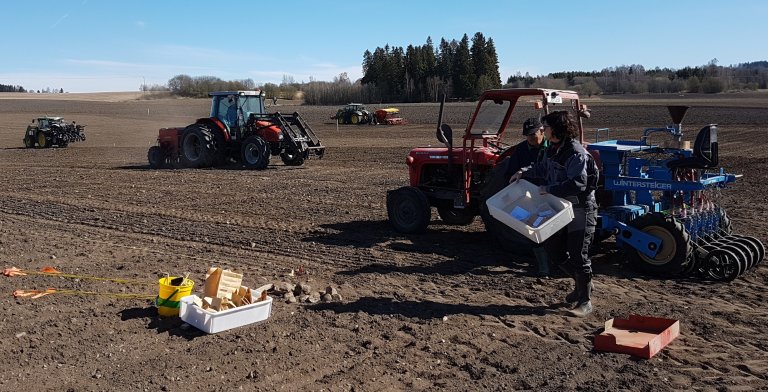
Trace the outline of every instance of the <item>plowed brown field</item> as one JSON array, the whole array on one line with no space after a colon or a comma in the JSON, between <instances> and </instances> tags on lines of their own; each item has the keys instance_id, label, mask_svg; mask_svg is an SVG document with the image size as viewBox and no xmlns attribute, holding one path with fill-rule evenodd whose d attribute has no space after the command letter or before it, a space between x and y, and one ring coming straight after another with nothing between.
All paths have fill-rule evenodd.
<instances>
[{"instance_id":1,"label":"plowed brown field","mask_svg":"<svg viewBox=\"0 0 768 392\"><path fill-rule=\"evenodd\" d=\"M385 191L407 184L406 155L413 146L439 143L433 137L438 104L398 104L410 126L337 126L328 119L336 107L272 106L271 111L300 112L328 148L324 159L289 168L275 159L264 172L229 169L149 170L145 156L160 127L185 125L208 114L208 100L133 100L65 94L52 99L31 95L0 97L0 256L3 266L32 270L50 265L65 273L155 281L166 273L190 275L201 287L206 269L213 265L241 269L249 287L280 281L305 282L318 290L333 284L343 297L342 303L290 304L276 300L270 321L208 336L176 318L159 318L151 301L97 296L56 294L36 299L11 297L14 290L51 287L117 293L157 293L156 285L131 285L90 280L29 276L0 279L0 391L79 391L388 390L768 390L768 313L765 308L768 273L764 265L729 284L692 280L660 280L636 274L623 265L624 255L611 251L595 256L595 312L584 320L567 317L557 305L570 288L569 280L532 278L527 264L504 253L486 233L480 220L466 227L443 226L435 214L427 234L406 236L393 232L386 220ZM585 123L587 129L618 127L617 136L638 138L643 128L671 123L663 105L670 103L694 106L683 123L689 140L706 123L719 123L721 165L743 176L721 196L736 231L768 241L768 99L765 94L741 95L592 99L593 117ZM608 318L637 314L680 319L681 336L650 361L592 350L592 337ZM88 139L63 149L22 149L22 135L31 118L55 114L85 125ZM447 122L460 130L474 107L472 103L452 103L447 106ZM309 273L294 278L285 275L301 266Z\"/></svg>"}]
</instances>

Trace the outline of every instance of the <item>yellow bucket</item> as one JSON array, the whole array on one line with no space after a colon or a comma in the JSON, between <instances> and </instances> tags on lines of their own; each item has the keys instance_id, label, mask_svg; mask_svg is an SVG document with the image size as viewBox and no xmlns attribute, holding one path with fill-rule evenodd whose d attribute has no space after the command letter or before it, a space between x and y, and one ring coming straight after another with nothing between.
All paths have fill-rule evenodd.
<instances>
[{"instance_id":1,"label":"yellow bucket","mask_svg":"<svg viewBox=\"0 0 768 392\"><path fill-rule=\"evenodd\" d=\"M179 315L180 305L180 299L191 294L195 282L188 278L167 276L163 278L159 279L159 294L155 301L159 316L171 317ZM176 283L179 285L172 285Z\"/></svg>"}]
</instances>

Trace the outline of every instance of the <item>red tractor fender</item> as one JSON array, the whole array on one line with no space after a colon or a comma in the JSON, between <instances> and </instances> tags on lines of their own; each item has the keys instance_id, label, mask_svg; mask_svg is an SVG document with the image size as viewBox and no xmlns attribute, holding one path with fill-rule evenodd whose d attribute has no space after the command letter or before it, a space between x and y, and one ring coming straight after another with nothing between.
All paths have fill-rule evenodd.
<instances>
[{"instance_id":1,"label":"red tractor fender","mask_svg":"<svg viewBox=\"0 0 768 392\"><path fill-rule=\"evenodd\" d=\"M230 135L228 129L218 118L212 117L210 118L201 118L196 121L197 124L201 124L209 126L212 132L218 132L222 134L225 142L230 142Z\"/></svg>"},{"instance_id":2,"label":"red tractor fender","mask_svg":"<svg viewBox=\"0 0 768 392\"><path fill-rule=\"evenodd\" d=\"M268 121L255 121L256 130L256 134L263 139L268 142L272 143L281 141L283 137L280 127Z\"/></svg>"}]
</instances>

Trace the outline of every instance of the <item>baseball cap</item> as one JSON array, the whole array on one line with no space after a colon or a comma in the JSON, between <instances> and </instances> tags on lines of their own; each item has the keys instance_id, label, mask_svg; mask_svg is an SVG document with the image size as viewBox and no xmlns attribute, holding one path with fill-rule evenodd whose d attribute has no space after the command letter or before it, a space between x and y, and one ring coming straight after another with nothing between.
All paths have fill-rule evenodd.
<instances>
[{"instance_id":1,"label":"baseball cap","mask_svg":"<svg viewBox=\"0 0 768 392\"><path fill-rule=\"evenodd\" d=\"M542 125L541 121L537 118L529 118L524 122L523 127L523 135L526 136L532 135L542 127Z\"/></svg>"}]
</instances>

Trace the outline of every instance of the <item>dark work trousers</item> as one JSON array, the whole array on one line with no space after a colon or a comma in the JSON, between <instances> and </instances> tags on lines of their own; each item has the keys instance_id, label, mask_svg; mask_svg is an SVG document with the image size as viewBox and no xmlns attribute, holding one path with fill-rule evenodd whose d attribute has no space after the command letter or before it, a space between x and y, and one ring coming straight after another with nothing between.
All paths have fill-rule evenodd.
<instances>
[{"instance_id":1,"label":"dark work trousers","mask_svg":"<svg viewBox=\"0 0 768 392\"><path fill-rule=\"evenodd\" d=\"M569 275L574 276L578 274L592 274L591 262L588 253L595 231L597 211L592 207L586 207L574 205L574 219L565 227L554 234L544 242L544 246L553 265L565 270Z\"/></svg>"}]
</instances>

